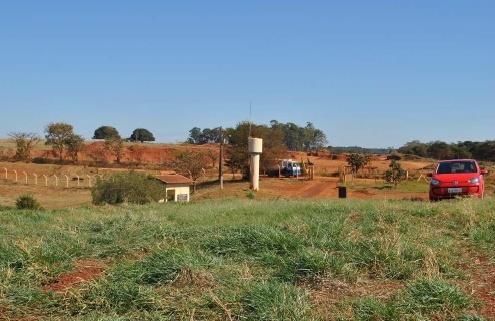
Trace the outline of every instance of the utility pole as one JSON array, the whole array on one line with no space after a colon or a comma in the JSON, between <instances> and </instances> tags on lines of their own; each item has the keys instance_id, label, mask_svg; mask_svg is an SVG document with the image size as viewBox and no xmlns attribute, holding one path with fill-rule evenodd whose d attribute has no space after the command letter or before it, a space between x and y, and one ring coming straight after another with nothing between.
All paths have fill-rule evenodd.
<instances>
[{"instance_id":1,"label":"utility pole","mask_svg":"<svg viewBox=\"0 0 495 321\"><path fill-rule=\"evenodd\" d=\"M220 144L219 163L219 174L220 188L222 191L224 187L223 184L223 161L224 155L223 157L224 149L224 140L223 129L224 128L220 127Z\"/></svg>"}]
</instances>

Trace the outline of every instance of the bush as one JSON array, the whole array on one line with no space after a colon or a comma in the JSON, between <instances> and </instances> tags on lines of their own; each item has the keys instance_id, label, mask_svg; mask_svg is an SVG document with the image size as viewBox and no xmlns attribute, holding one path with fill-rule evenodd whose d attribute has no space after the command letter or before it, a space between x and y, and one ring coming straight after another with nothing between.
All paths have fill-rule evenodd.
<instances>
[{"instance_id":1,"label":"bush","mask_svg":"<svg viewBox=\"0 0 495 321\"><path fill-rule=\"evenodd\" d=\"M16 199L16 205L17 209L25 209L34 210L41 209L41 206L39 202L31 195L23 195Z\"/></svg>"},{"instance_id":2,"label":"bush","mask_svg":"<svg viewBox=\"0 0 495 321\"><path fill-rule=\"evenodd\" d=\"M392 158L391 164L390 162L389 168L385 173L385 178L386 182L392 184L396 185L400 183L402 181L406 179L406 170L404 170L400 164L400 163L393 159Z\"/></svg>"},{"instance_id":3,"label":"bush","mask_svg":"<svg viewBox=\"0 0 495 321\"><path fill-rule=\"evenodd\" d=\"M104 180L98 180L92 190L93 203L97 205L106 204L117 204L126 202L130 203L143 204L159 200L165 198L165 190L160 183L149 176L135 172L126 172L114 174Z\"/></svg>"}]
</instances>

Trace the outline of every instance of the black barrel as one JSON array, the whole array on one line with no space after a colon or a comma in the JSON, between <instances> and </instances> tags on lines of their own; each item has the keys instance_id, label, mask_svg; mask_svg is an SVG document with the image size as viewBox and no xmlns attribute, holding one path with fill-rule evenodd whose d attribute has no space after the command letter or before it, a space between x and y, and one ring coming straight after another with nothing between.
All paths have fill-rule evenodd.
<instances>
[{"instance_id":1,"label":"black barrel","mask_svg":"<svg viewBox=\"0 0 495 321\"><path fill-rule=\"evenodd\" d=\"M347 198L347 188L344 186L339 186L338 188L338 192L339 198Z\"/></svg>"}]
</instances>

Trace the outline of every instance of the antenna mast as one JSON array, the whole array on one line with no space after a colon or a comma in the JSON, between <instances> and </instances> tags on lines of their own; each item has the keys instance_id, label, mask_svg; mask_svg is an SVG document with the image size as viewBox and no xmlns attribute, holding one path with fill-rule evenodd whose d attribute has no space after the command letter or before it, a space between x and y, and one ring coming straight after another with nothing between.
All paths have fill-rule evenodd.
<instances>
[{"instance_id":1,"label":"antenna mast","mask_svg":"<svg viewBox=\"0 0 495 321\"><path fill-rule=\"evenodd\" d=\"M250 101L249 108L249 137L251 137L252 127L252 101Z\"/></svg>"}]
</instances>

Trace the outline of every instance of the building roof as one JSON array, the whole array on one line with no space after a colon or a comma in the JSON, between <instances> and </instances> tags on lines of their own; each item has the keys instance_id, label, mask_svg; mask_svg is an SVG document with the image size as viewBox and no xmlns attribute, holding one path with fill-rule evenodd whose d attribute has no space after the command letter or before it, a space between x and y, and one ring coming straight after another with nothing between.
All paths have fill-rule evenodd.
<instances>
[{"instance_id":1,"label":"building roof","mask_svg":"<svg viewBox=\"0 0 495 321\"><path fill-rule=\"evenodd\" d=\"M169 175L162 175L156 176L156 179L166 184L183 184L192 185L193 181L190 179L181 175L173 174Z\"/></svg>"}]
</instances>

